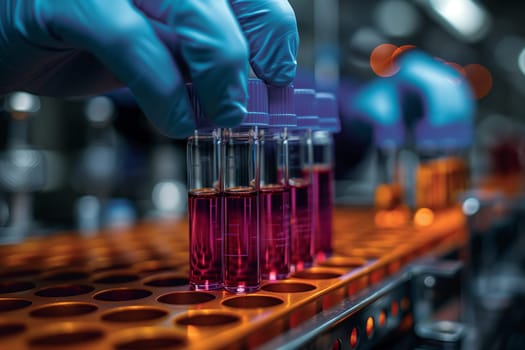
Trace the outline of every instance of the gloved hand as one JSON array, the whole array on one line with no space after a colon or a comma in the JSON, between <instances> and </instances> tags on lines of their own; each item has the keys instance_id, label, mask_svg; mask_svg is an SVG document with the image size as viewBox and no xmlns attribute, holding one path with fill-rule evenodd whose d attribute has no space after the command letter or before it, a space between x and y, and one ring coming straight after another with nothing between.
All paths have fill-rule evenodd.
<instances>
[{"instance_id":1,"label":"gloved hand","mask_svg":"<svg viewBox=\"0 0 525 350\"><path fill-rule=\"evenodd\" d=\"M398 63L399 71L393 76L389 78L379 78L363 87L352 100L350 109L355 113L368 120L374 124L376 144L380 145L385 139L393 140L397 143L403 143L409 136L418 148L427 149L445 147L459 148L468 146L472 140L472 125L475 108L472 92L465 78L457 71L451 67L419 51L412 51L404 54Z\"/></svg>"},{"instance_id":2,"label":"gloved hand","mask_svg":"<svg viewBox=\"0 0 525 350\"><path fill-rule=\"evenodd\" d=\"M403 112L401 104L400 92L397 86L392 79L376 79L366 85L357 92L350 102L352 115L361 119L368 123L372 123L374 131L374 144L381 148L399 147L404 144L406 136L405 127L403 119Z\"/></svg>"},{"instance_id":3,"label":"gloved hand","mask_svg":"<svg viewBox=\"0 0 525 350\"><path fill-rule=\"evenodd\" d=\"M3 0L0 5L0 95L18 89L47 96L74 96L99 93L124 85L128 86L147 116L165 134L172 137L185 137L192 133L195 126L182 75L187 73L192 81L205 113L219 126L227 127L237 125L244 117L247 98L248 62L260 78L273 85L284 85L290 83L295 74L298 37L294 13L287 1L277 0L207 0L69 0L65 1L45 0Z\"/></svg>"}]
</instances>

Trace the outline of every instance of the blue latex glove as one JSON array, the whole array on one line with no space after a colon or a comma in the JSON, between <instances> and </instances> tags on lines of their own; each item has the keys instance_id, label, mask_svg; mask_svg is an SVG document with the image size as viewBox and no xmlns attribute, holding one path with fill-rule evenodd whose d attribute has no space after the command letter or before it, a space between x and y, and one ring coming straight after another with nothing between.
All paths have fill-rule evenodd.
<instances>
[{"instance_id":1,"label":"blue latex glove","mask_svg":"<svg viewBox=\"0 0 525 350\"><path fill-rule=\"evenodd\" d=\"M372 122L374 130L374 144L381 148L400 147L405 141L405 128L403 118L403 111L400 102L399 90L394 81L388 79L376 79L359 90L352 100L351 112L355 116L368 122Z\"/></svg>"},{"instance_id":2,"label":"blue latex glove","mask_svg":"<svg viewBox=\"0 0 525 350\"><path fill-rule=\"evenodd\" d=\"M472 126L475 108L474 100L470 88L464 78L453 68L421 52L413 51L403 55L399 62L399 70L393 77L377 79L366 85L358 92L352 100L350 109L356 114L374 124L376 145L382 146L386 140L392 140L397 144L401 144L409 136L418 148L430 150L467 147L472 142Z\"/></svg>"},{"instance_id":3,"label":"blue latex glove","mask_svg":"<svg viewBox=\"0 0 525 350\"><path fill-rule=\"evenodd\" d=\"M241 122L246 112L248 67L249 61L257 75L271 85L285 85L292 81L295 74L298 37L294 13L287 1L273 0L228 1L224 0L69 0L1 0L0 8L0 94L21 90L48 96L74 96L101 93L123 85L127 85L148 117L165 134L172 137L185 137L192 133L195 126L182 75L188 74L193 82L205 114L219 126L234 126Z\"/></svg>"}]
</instances>

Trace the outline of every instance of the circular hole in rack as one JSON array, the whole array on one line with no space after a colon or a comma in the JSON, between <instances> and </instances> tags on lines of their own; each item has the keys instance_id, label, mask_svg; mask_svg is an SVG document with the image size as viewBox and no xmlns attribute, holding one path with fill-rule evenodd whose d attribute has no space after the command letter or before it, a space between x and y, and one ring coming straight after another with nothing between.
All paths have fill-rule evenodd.
<instances>
[{"instance_id":1,"label":"circular hole in rack","mask_svg":"<svg viewBox=\"0 0 525 350\"><path fill-rule=\"evenodd\" d=\"M189 283L189 279L185 277L175 276L163 276L161 277L157 277L149 279L145 282L144 281L144 285L155 287L172 287L188 285Z\"/></svg>"},{"instance_id":2,"label":"circular hole in rack","mask_svg":"<svg viewBox=\"0 0 525 350\"><path fill-rule=\"evenodd\" d=\"M114 274L109 274L98 278L94 280L93 279L93 283L108 284L118 284L132 282L137 280L140 278L136 275L127 273L112 273Z\"/></svg>"},{"instance_id":3,"label":"circular hole in rack","mask_svg":"<svg viewBox=\"0 0 525 350\"><path fill-rule=\"evenodd\" d=\"M168 313L167 311L157 308L141 306L129 306L131 307L126 307L115 310L109 311L102 316L102 320L112 322L137 322L153 320L165 317Z\"/></svg>"},{"instance_id":4,"label":"circular hole in rack","mask_svg":"<svg viewBox=\"0 0 525 350\"><path fill-rule=\"evenodd\" d=\"M146 338L132 340L116 344L114 348L117 350L132 350L153 349L157 349L161 350L168 349L170 350L179 348L180 347L184 347L186 343L185 340L176 336L160 335L155 337L154 336Z\"/></svg>"},{"instance_id":5,"label":"circular hole in rack","mask_svg":"<svg viewBox=\"0 0 525 350\"><path fill-rule=\"evenodd\" d=\"M92 304L80 302L62 302L60 303L50 304L31 311L30 314L33 317L43 318L62 317L67 317L83 315L88 314L97 310L98 308L97 306Z\"/></svg>"},{"instance_id":6,"label":"circular hole in rack","mask_svg":"<svg viewBox=\"0 0 525 350\"><path fill-rule=\"evenodd\" d=\"M62 331L54 332L37 336L30 339L28 344L31 346L62 347L66 348L84 343L90 342L102 339L104 336L104 332L98 329L88 329L75 329L77 330L65 329Z\"/></svg>"},{"instance_id":7,"label":"circular hole in rack","mask_svg":"<svg viewBox=\"0 0 525 350\"><path fill-rule=\"evenodd\" d=\"M0 279L20 278L25 277L36 275L41 273L41 270L31 268L27 268L27 269L10 270L8 271L0 272Z\"/></svg>"},{"instance_id":8,"label":"circular hole in rack","mask_svg":"<svg viewBox=\"0 0 525 350\"><path fill-rule=\"evenodd\" d=\"M177 324L187 326L205 327L216 326L221 326L229 324L236 323L240 321L239 317L235 315L223 313L205 313L199 314L186 315L179 318L175 321Z\"/></svg>"},{"instance_id":9,"label":"circular hole in rack","mask_svg":"<svg viewBox=\"0 0 525 350\"><path fill-rule=\"evenodd\" d=\"M385 310L381 310L378 319L378 324L381 328L382 327L386 324L387 315Z\"/></svg>"},{"instance_id":10,"label":"circular hole in rack","mask_svg":"<svg viewBox=\"0 0 525 350\"><path fill-rule=\"evenodd\" d=\"M0 312L5 312L12 311L24 308L29 306L33 303L31 301L23 299L7 298L1 298L0 301Z\"/></svg>"},{"instance_id":11,"label":"circular hole in rack","mask_svg":"<svg viewBox=\"0 0 525 350\"><path fill-rule=\"evenodd\" d=\"M366 334L368 338L371 338L373 334L374 330L374 320L372 316L370 316L367 318L366 325Z\"/></svg>"},{"instance_id":12,"label":"circular hole in rack","mask_svg":"<svg viewBox=\"0 0 525 350\"><path fill-rule=\"evenodd\" d=\"M331 279L340 277L341 275L342 274L330 271L329 271L314 269L308 269L310 270L305 270L297 272L292 275L292 277L302 279L310 279L314 280L321 279Z\"/></svg>"},{"instance_id":13,"label":"circular hole in rack","mask_svg":"<svg viewBox=\"0 0 525 350\"><path fill-rule=\"evenodd\" d=\"M27 281L8 281L4 282L0 282L0 294L8 293L12 293L19 292L35 288L35 284L31 282Z\"/></svg>"},{"instance_id":14,"label":"circular hole in rack","mask_svg":"<svg viewBox=\"0 0 525 350\"><path fill-rule=\"evenodd\" d=\"M27 328L25 324L16 322L0 322L0 339L6 337L18 334L24 332Z\"/></svg>"},{"instance_id":15,"label":"circular hole in rack","mask_svg":"<svg viewBox=\"0 0 525 350\"><path fill-rule=\"evenodd\" d=\"M356 327L353 327L353 328L350 334L350 340L349 338L350 347L353 349L357 347L359 339L358 332Z\"/></svg>"},{"instance_id":16,"label":"circular hole in rack","mask_svg":"<svg viewBox=\"0 0 525 350\"><path fill-rule=\"evenodd\" d=\"M294 293L311 291L317 288L313 285L304 283L292 282L277 282L273 283L268 283L261 288L266 291L272 292L283 293Z\"/></svg>"},{"instance_id":17,"label":"circular hole in rack","mask_svg":"<svg viewBox=\"0 0 525 350\"><path fill-rule=\"evenodd\" d=\"M177 305L183 305L198 304L210 301L215 299L215 295L203 292L182 291L180 292L174 292L160 296L157 300L162 303Z\"/></svg>"},{"instance_id":18,"label":"circular hole in rack","mask_svg":"<svg viewBox=\"0 0 525 350\"><path fill-rule=\"evenodd\" d=\"M130 264L124 263L117 263L110 265L102 266L93 270L94 273L105 272L112 270L125 269L129 268L132 266Z\"/></svg>"},{"instance_id":19,"label":"circular hole in rack","mask_svg":"<svg viewBox=\"0 0 525 350\"><path fill-rule=\"evenodd\" d=\"M35 295L42 297L64 297L75 296L85 294L93 291L95 288L91 286L87 285L60 285L58 286L54 286L41 289L35 292Z\"/></svg>"},{"instance_id":20,"label":"circular hole in rack","mask_svg":"<svg viewBox=\"0 0 525 350\"><path fill-rule=\"evenodd\" d=\"M341 348L341 340L339 339L335 339L334 343L332 345L332 350L340 350Z\"/></svg>"},{"instance_id":21,"label":"circular hole in rack","mask_svg":"<svg viewBox=\"0 0 525 350\"><path fill-rule=\"evenodd\" d=\"M227 299L222 302L223 305L235 308L248 309L267 307L271 307L279 305L283 303L283 300L274 297L258 295L254 295L252 296L245 296L235 297Z\"/></svg>"},{"instance_id":22,"label":"circular hole in rack","mask_svg":"<svg viewBox=\"0 0 525 350\"><path fill-rule=\"evenodd\" d=\"M358 257L332 257L320 263L321 266L330 267L355 268L357 268L362 266L366 264L368 260Z\"/></svg>"},{"instance_id":23,"label":"circular hole in rack","mask_svg":"<svg viewBox=\"0 0 525 350\"><path fill-rule=\"evenodd\" d=\"M117 289L105 290L94 295L95 300L110 301L126 301L145 298L151 295L153 293L145 289L124 288Z\"/></svg>"},{"instance_id":24,"label":"circular hole in rack","mask_svg":"<svg viewBox=\"0 0 525 350\"><path fill-rule=\"evenodd\" d=\"M42 279L46 281L55 281L53 282L62 281L69 281L83 279L87 278L89 276L87 272L81 271L63 271L55 273L54 273L43 277Z\"/></svg>"}]
</instances>

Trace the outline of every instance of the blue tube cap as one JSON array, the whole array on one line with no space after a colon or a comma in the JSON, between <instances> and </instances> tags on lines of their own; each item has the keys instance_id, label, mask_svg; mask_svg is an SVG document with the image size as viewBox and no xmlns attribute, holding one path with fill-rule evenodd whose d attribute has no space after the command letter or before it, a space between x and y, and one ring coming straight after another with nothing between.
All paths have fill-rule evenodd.
<instances>
[{"instance_id":1,"label":"blue tube cap","mask_svg":"<svg viewBox=\"0 0 525 350\"><path fill-rule=\"evenodd\" d=\"M294 89L295 105L295 110L297 121L297 129L317 129L319 125L319 119L316 113L316 105L315 90L311 89Z\"/></svg>"},{"instance_id":2,"label":"blue tube cap","mask_svg":"<svg viewBox=\"0 0 525 350\"><path fill-rule=\"evenodd\" d=\"M339 117L336 98L334 94L325 92L317 92L315 96L316 100L317 115L319 116L319 129L322 130L328 131L333 133L337 133L341 131L341 127Z\"/></svg>"},{"instance_id":3,"label":"blue tube cap","mask_svg":"<svg viewBox=\"0 0 525 350\"><path fill-rule=\"evenodd\" d=\"M294 93L293 86L289 85L284 87L267 86L268 96L269 125L273 127L292 127L297 125L297 120L295 112Z\"/></svg>"},{"instance_id":4,"label":"blue tube cap","mask_svg":"<svg viewBox=\"0 0 525 350\"><path fill-rule=\"evenodd\" d=\"M250 78L248 82L248 94L247 113L241 125L242 126L265 126L269 124L268 107L268 92L265 84L261 79Z\"/></svg>"}]
</instances>

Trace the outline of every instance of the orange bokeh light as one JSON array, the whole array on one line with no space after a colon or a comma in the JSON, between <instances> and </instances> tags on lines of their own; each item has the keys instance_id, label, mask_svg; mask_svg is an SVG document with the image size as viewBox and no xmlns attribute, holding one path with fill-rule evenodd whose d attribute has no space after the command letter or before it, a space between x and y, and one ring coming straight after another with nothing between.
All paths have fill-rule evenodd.
<instances>
[{"instance_id":1,"label":"orange bokeh light","mask_svg":"<svg viewBox=\"0 0 525 350\"><path fill-rule=\"evenodd\" d=\"M366 335L370 338L372 335L374 331L374 319L370 316L369 316L366 322Z\"/></svg>"},{"instance_id":2,"label":"orange bokeh light","mask_svg":"<svg viewBox=\"0 0 525 350\"><path fill-rule=\"evenodd\" d=\"M386 324L386 312L383 310L382 310L379 315L378 322L379 326L382 327Z\"/></svg>"},{"instance_id":3,"label":"orange bokeh light","mask_svg":"<svg viewBox=\"0 0 525 350\"><path fill-rule=\"evenodd\" d=\"M393 317L396 317L398 315L399 311L399 306L398 302L394 300L391 305L391 310L390 312Z\"/></svg>"},{"instance_id":4,"label":"orange bokeh light","mask_svg":"<svg viewBox=\"0 0 525 350\"><path fill-rule=\"evenodd\" d=\"M464 67L465 73L466 71L466 76L470 84L476 99L480 99L486 96L490 91L492 87L493 83L492 75L488 69L482 65L478 64L469 64Z\"/></svg>"},{"instance_id":5,"label":"orange bokeh light","mask_svg":"<svg viewBox=\"0 0 525 350\"><path fill-rule=\"evenodd\" d=\"M432 210L427 208L419 208L414 215L414 221L416 225L421 226L428 226L432 224L434 220L434 214Z\"/></svg>"},{"instance_id":6,"label":"orange bokeh light","mask_svg":"<svg viewBox=\"0 0 525 350\"><path fill-rule=\"evenodd\" d=\"M350 345L353 350L357 345L358 341L358 336L357 329L354 327L351 332L350 337Z\"/></svg>"},{"instance_id":7,"label":"orange bokeh light","mask_svg":"<svg viewBox=\"0 0 525 350\"><path fill-rule=\"evenodd\" d=\"M393 75L397 72L398 68L395 64L393 58L394 52L399 48L392 44L385 43L377 46L372 52L370 56L370 65L373 72L377 75L381 77L388 77Z\"/></svg>"},{"instance_id":8,"label":"orange bokeh light","mask_svg":"<svg viewBox=\"0 0 525 350\"><path fill-rule=\"evenodd\" d=\"M370 67L375 74L380 77L389 77L394 75L399 71L399 67L397 61L404 52L417 48L413 45L406 45L398 46L388 43L383 43L373 49L370 56ZM453 68L469 81L476 99L480 99L486 96L491 90L493 83L492 75L487 68L480 64L471 64L463 66L454 62L450 62L436 56L436 60Z\"/></svg>"},{"instance_id":9,"label":"orange bokeh light","mask_svg":"<svg viewBox=\"0 0 525 350\"><path fill-rule=\"evenodd\" d=\"M388 77L393 75L398 72L399 68L396 62L400 55L409 50L416 48L414 45L403 45L399 47L395 45L387 43L385 43L377 46L372 52L370 56L370 64L371 68L375 74L381 77Z\"/></svg>"}]
</instances>

